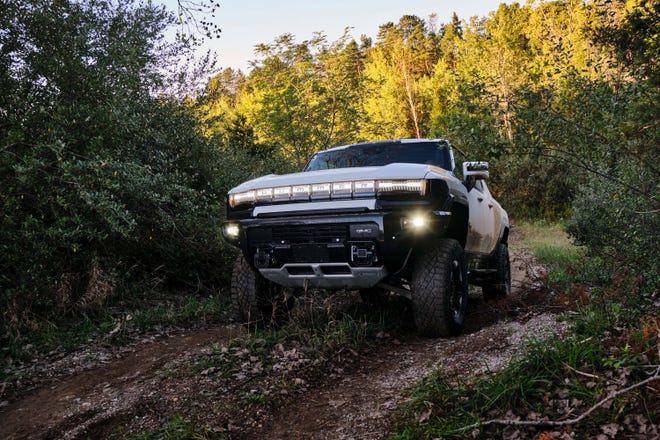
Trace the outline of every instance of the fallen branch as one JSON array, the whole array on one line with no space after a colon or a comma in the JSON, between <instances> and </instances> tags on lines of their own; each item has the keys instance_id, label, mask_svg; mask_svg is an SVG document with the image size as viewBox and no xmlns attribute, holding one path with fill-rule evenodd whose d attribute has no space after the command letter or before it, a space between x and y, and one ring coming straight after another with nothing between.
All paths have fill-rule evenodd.
<instances>
[{"instance_id":1,"label":"fallen branch","mask_svg":"<svg viewBox=\"0 0 660 440\"><path fill-rule=\"evenodd\" d=\"M494 424L510 426L537 426L560 427L573 425L578 423L586 418L597 409L609 401L621 395L633 390L644 386L652 382L660 379L660 366L652 376L640 382L634 384L626 388L609 393L605 398L598 402L578 417L561 421L539 420L540 421L522 420L498 419L489 420L484 422L478 422L447 433L447 435Z\"/></svg>"},{"instance_id":2,"label":"fallen branch","mask_svg":"<svg viewBox=\"0 0 660 440\"><path fill-rule=\"evenodd\" d=\"M600 376L587 373L580 371L572 367L566 363L563 364L570 370L576 373L577 374L590 378L596 379L600 379Z\"/></svg>"}]
</instances>

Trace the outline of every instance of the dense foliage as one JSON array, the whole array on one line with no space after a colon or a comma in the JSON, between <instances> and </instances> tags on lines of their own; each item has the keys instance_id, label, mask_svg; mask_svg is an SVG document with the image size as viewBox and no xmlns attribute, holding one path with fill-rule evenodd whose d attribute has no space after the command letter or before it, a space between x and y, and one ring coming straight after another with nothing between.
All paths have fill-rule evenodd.
<instances>
[{"instance_id":1,"label":"dense foliage","mask_svg":"<svg viewBox=\"0 0 660 440\"><path fill-rule=\"evenodd\" d=\"M210 287L225 280L223 246L218 236L218 220L222 212L221 195L227 187L218 153L196 130L197 123L190 109L167 96L168 68L186 53L186 42L166 43L162 33L175 19L163 8L150 3L103 0L76 1L8 0L0 5L0 279L0 300L4 336L14 337L52 317L96 310L109 298L139 281L164 286L175 282Z\"/></svg>"}]
</instances>

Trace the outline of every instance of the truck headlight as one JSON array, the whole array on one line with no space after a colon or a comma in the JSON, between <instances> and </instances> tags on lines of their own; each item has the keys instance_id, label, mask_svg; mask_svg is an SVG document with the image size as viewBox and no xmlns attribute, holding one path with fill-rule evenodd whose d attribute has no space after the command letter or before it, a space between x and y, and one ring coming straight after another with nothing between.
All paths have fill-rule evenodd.
<instances>
[{"instance_id":1,"label":"truck headlight","mask_svg":"<svg viewBox=\"0 0 660 440\"><path fill-rule=\"evenodd\" d=\"M426 220L425 218L420 216L416 216L411 219L411 226L418 229L424 227L426 224Z\"/></svg>"},{"instance_id":2,"label":"truck headlight","mask_svg":"<svg viewBox=\"0 0 660 440\"><path fill-rule=\"evenodd\" d=\"M401 225L403 229L417 230L421 230L425 228L428 224L428 218L423 215L415 215L401 219Z\"/></svg>"},{"instance_id":3,"label":"truck headlight","mask_svg":"<svg viewBox=\"0 0 660 440\"><path fill-rule=\"evenodd\" d=\"M224 237L230 240L234 240L238 238L240 234L240 228L238 224L234 223L226 223L222 225L222 232Z\"/></svg>"}]
</instances>

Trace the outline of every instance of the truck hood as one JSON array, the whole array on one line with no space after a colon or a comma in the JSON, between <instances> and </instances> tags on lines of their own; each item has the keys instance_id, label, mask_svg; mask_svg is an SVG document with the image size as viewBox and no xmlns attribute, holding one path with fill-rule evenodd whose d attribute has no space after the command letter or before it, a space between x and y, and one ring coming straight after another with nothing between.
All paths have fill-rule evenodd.
<instances>
[{"instance_id":1,"label":"truck hood","mask_svg":"<svg viewBox=\"0 0 660 440\"><path fill-rule=\"evenodd\" d=\"M423 164L393 163L386 166L343 168L303 172L281 175L272 174L247 181L229 191L229 194L262 188L336 182L345 181L368 180L401 179L450 179L457 180L453 173L436 166Z\"/></svg>"}]
</instances>

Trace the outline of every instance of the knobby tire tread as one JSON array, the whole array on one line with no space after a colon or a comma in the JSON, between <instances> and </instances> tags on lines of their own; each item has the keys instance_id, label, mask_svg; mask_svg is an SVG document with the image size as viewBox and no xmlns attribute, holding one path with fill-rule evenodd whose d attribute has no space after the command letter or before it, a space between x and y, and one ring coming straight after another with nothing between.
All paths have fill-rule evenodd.
<instances>
[{"instance_id":1,"label":"knobby tire tread","mask_svg":"<svg viewBox=\"0 0 660 440\"><path fill-rule=\"evenodd\" d=\"M435 246L422 255L415 267L413 274L413 310L418 331L425 336L434 337L441 336L445 337L458 334L462 328L462 322L458 323L454 322L451 310L447 284L451 278L451 262L458 260L463 274L463 288L467 290L465 267L465 259L462 249L457 241L452 239L443 239Z\"/></svg>"},{"instance_id":2,"label":"knobby tire tread","mask_svg":"<svg viewBox=\"0 0 660 440\"><path fill-rule=\"evenodd\" d=\"M257 293L258 285L257 275L241 255L236 260L232 274L231 287L231 300L234 314L239 321L247 323L263 320L263 316L259 313Z\"/></svg>"}]
</instances>

